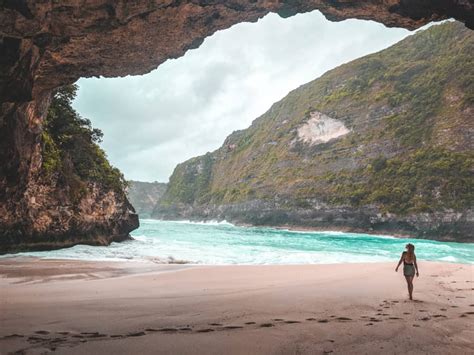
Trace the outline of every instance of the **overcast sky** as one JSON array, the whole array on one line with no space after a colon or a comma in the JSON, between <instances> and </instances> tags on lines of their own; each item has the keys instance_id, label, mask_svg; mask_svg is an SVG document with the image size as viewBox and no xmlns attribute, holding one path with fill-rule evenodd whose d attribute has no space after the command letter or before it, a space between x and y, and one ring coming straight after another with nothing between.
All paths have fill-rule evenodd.
<instances>
[{"instance_id":1,"label":"overcast sky","mask_svg":"<svg viewBox=\"0 0 474 355\"><path fill-rule=\"evenodd\" d=\"M411 33L407 29L387 28L375 22L356 20L348 20L341 22L329 22L317 11L284 19L272 13L256 23L239 24L211 36L197 49L189 51L183 57L165 62L160 67L146 75L121 78L92 78L79 80L79 91L74 106L82 116L89 118L95 127L100 128L104 133L103 147L112 163L122 171L127 179L146 181L167 181L177 163L218 148L232 131L248 127L253 120L293 89L318 77L328 70L348 61L390 46Z\"/></svg>"}]
</instances>

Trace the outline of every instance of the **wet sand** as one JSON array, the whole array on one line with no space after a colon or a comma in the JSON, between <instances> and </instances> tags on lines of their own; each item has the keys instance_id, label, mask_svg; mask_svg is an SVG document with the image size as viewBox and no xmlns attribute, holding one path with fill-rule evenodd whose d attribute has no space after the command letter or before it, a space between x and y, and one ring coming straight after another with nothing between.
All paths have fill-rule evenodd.
<instances>
[{"instance_id":1,"label":"wet sand","mask_svg":"<svg viewBox=\"0 0 474 355\"><path fill-rule=\"evenodd\" d=\"M60 354L351 354L469 354L474 352L474 286L472 265L420 262L420 278L415 280L415 301L407 301L405 281L401 273L394 273L395 263L273 266L225 266L159 265L151 263L91 262L26 258L0 259L0 354L21 351L34 354L54 352Z\"/></svg>"}]
</instances>

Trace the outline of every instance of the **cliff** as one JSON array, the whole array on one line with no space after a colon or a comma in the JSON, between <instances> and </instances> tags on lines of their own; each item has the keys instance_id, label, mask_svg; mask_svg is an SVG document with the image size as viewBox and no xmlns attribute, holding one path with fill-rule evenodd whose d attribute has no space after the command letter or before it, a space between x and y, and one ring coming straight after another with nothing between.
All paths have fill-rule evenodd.
<instances>
[{"instance_id":1,"label":"cliff","mask_svg":"<svg viewBox=\"0 0 474 355\"><path fill-rule=\"evenodd\" d=\"M298 88L276 103L247 129L232 133L218 150L179 164L173 172L166 192L152 215L156 218L181 219L224 219L233 222L257 225L290 225L326 229L391 233L446 240L472 241L474 215L472 209L474 199L473 190L474 142L473 138L474 68L472 57L474 46L474 34L459 23L449 22L418 33L385 50L345 64Z\"/></svg>"},{"instance_id":2,"label":"cliff","mask_svg":"<svg viewBox=\"0 0 474 355\"><path fill-rule=\"evenodd\" d=\"M159 200L163 195L166 189L167 183L151 182L145 182L135 181L131 180L133 181L128 181L128 186L126 190L127 197L131 203L134 207L138 215L142 218L149 218L151 215L155 206L156 206Z\"/></svg>"},{"instance_id":3,"label":"cliff","mask_svg":"<svg viewBox=\"0 0 474 355\"><path fill-rule=\"evenodd\" d=\"M0 210L1 219L0 230L0 253L4 253L31 250L43 250L67 247L77 244L106 245L113 241L122 241L130 238L129 232L138 227L138 218L123 192L126 184L120 171L110 165L104 153L98 145L102 136L100 130L91 128L90 121L79 116L71 106L77 88L73 85L61 88L54 94L40 138L40 162L39 173L36 179L29 182L27 191L23 197L29 204L15 205L20 198L9 201Z\"/></svg>"}]
</instances>

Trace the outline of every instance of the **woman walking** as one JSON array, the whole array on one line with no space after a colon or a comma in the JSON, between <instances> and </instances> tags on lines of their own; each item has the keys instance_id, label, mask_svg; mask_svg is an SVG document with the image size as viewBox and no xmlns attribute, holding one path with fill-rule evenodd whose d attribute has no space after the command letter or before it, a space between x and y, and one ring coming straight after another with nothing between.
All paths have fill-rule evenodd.
<instances>
[{"instance_id":1,"label":"woman walking","mask_svg":"<svg viewBox=\"0 0 474 355\"><path fill-rule=\"evenodd\" d=\"M409 298L412 301L413 287L413 280L416 273L417 278L419 275L415 252L415 246L410 243L405 246L407 250L403 252L396 268L395 271L398 272L398 269L402 262L404 263L403 269L404 275L406 279L408 288Z\"/></svg>"}]
</instances>

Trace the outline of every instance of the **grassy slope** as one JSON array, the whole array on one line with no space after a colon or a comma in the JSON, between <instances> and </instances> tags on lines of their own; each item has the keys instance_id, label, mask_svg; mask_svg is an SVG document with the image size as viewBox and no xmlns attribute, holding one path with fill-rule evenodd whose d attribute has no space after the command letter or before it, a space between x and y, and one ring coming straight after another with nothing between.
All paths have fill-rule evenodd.
<instances>
[{"instance_id":1,"label":"grassy slope","mask_svg":"<svg viewBox=\"0 0 474 355\"><path fill-rule=\"evenodd\" d=\"M169 188L162 200L162 207L182 203L195 205L233 203L255 199L274 199L276 195L292 207L305 207L309 198L337 205L376 205L383 211L401 214L435 211L446 209L462 210L471 206L474 199L472 172L474 161L472 136L474 96L474 33L458 23L450 22L430 28L414 35L383 51L359 59L339 67L289 93L285 98L275 104L246 130L234 132L217 151L190 160L177 166L170 180ZM320 111L343 122L352 132L327 143L312 146L295 141L296 129L307 120L311 111Z\"/></svg>"}]
</instances>

